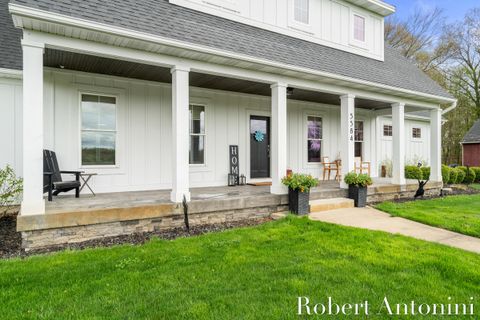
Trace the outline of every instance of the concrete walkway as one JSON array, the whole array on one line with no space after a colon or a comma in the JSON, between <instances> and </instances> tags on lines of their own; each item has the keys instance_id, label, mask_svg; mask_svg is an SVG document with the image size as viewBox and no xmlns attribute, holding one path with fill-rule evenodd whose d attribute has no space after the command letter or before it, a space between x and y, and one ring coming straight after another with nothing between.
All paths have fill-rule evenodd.
<instances>
[{"instance_id":1,"label":"concrete walkway","mask_svg":"<svg viewBox=\"0 0 480 320\"><path fill-rule=\"evenodd\" d=\"M453 232L443 229L430 226L399 217L393 217L388 214L372 208L350 208L348 209L341 209L329 211L310 213L310 219L315 220L342 225L367 229L372 230L383 231L395 234L399 234L427 241L434 242L480 254L480 239Z\"/></svg>"}]
</instances>

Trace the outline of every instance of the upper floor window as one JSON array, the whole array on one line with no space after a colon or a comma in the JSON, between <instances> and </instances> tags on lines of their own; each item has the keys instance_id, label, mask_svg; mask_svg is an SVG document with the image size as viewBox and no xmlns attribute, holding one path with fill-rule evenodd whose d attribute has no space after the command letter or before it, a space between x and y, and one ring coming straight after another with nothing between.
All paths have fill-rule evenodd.
<instances>
[{"instance_id":1,"label":"upper floor window","mask_svg":"<svg viewBox=\"0 0 480 320\"><path fill-rule=\"evenodd\" d=\"M204 164L205 162L205 107L201 105L190 105L190 141L189 164Z\"/></svg>"},{"instance_id":2,"label":"upper floor window","mask_svg":"<svg viewBox=\"0 0 480 320\"><path fill-rule=\"evenodd\" d=\"M306 24L309 24L309 0L294 0L294 19L297 23L298 22Z\"/></svg>"},{"instance_id":3,"label":"upper floor window","mask_svg":"<svg viewBox=\"0 0 480 320\"><path fill-rule=\"evenodd\" d=\"M412 138L421 139L422 135L421 128L412 128Z\"/></svg>"},{"instance_id":4,"label":"upper floor window","mask_svg":"<svg viewBox=\"0 0 480 320\"><path fill-rule=\"evenodd\" d=\"M308 116L307 121L307 139L308 161L310 163L321 163L321 154L323 134L322 133L322 117Z\"/></svg>"},{"instance_id":5,"label":"upper floor window","mask_svg":"<svg viewBox=\"0 0 480 320\"><path fill-rule=\"evenodd\" d=\"M116 121L116 97L85 94L81 94L81 164L85 166L98 165L116 165L116 142L117 138Z\"/></svg>"},{"instance_id":6,"label":"upper floor window","mask_svg":"<svg viewBox=\"0 0 480 320\"><path fill-rule=\"evenodd\" d=\"M384 125L383 128L383 136L388 137L392 137L393 135L393 129L392 125Z\"/></svg>"},{"instance_id":7,"label":"upper floor window","mask_svg":"<svg viewBox=\"0 0 480 320\"><path fill-rule=\"evenodd\" d=\"M365 18L358 15L354 15L354 39L358 41L365 42Z\"/></svg>"}]
</instances>

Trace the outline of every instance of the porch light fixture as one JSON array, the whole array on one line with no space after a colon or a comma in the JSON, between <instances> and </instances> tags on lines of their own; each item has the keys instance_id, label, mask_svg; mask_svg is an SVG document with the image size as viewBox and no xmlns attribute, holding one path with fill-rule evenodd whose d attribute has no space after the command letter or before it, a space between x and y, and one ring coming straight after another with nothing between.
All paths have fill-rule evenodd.
<instances>
[{"instance_id":1,"label":"porch light fixture","mask_svg":"<svg viewBox=\"0 0 480 320\"><path fill-rule=\"evenodd\" d=\"M238 175L234 174L228 174L228 186L236 186L238 183Z\"/></svg>"},{"instance_id":2,"label":"porch light fixture","mask_svg":"<svg viewBox=\"0 0 480 320\"><path fill-rule=\"evenodd\" d=\"M286 91L287 97L294 95L293 94L294 88L291 87L287 87Z\"/></svg>"},{"instance_id":3,"label":"porch light fixture","mask_svg":"<svg viewBox=\"0 0 480 320\"><path fill-rule=\"evenodd\" d=\"M239 185L246 185L246 176L243 174L241 174L239 178Z\"/></svg>"}]
</instances>

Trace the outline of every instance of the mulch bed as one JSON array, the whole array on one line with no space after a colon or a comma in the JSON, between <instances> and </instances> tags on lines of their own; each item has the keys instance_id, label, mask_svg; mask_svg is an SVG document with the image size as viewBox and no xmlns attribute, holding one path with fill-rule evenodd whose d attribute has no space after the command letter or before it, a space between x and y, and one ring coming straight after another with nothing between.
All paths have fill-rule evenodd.
<instances>
[{"instance_id":1,"label":"mulch bed","mask_svg":"<svg viewBox=\"0 0 480 320\"><path fill-rule=\"evenodd\" d=\"M21 251L21 235L16 230L16 215L10 215L0 216L0 258L5 258L12 257L18 255Z\"/></svg>"},{"instance_id":2,"label":"mulch bed","mask_svg":"<svg viewBox=\"0 0 480 320\"><path fill-rule=\"evenodd\" d=\"M208 225L191 226L188 233L185 228L178 228L155 232L138 233L118 236L101 238L78 243L60 245L43 249L38 249L26 252L21 247L21 237L20 233L16 232L16 215L9 216L0 218L0 259L19 257L26 257L32 255L56 252L68 249L73 250L80 250L88 248L106 247L124 244L141 245L153 238L158 238L166 240L173 240L180 237L189 237L236 228L254 226L273 220L271 218L257 219L253 219L231 222Z\"/></svg>"},{"instance_id":3,"label":"mulch bed","mask_svg":"<svg viewBox=\"0 0 480 320\"><path fill-rule=\"evenodd\" d=\"M449 192L449 194L445 196L468 195L480 194L480 190L477 190L472 188L468 188L464 189L452 187L452 192ZM414 201L430 200L433 199L441 198L440 194L433 196L425 196L424 198L420 198L416 200L412 198L403 198L392 200L392 202L398 203L402 203ZM382 202L377 202L379 203L372 203L372 205L374 205ZM448 187L447 185L446 188Z\"/></svg>"}]
</instances>

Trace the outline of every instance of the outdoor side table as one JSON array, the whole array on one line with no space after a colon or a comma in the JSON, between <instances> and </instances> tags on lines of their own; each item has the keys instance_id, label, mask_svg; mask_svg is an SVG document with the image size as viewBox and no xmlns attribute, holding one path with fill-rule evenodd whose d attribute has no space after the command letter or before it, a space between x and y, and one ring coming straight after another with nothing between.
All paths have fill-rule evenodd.
<instances>
[{"instance_id":1,"label":"outdoor side table","mask_svg":"<svg viewBox=\"0 0 480 320\"><path fill-rule=\"evenodd\" d=\"M92 177L97 175L97 173L81 173L80 176L83 182L81 187L80 188L80 193L84 187L87 187L93 195L94 197L95 195L95 194L91 187L89 186L89 182Z\"/></svg>"}]
</instances>

